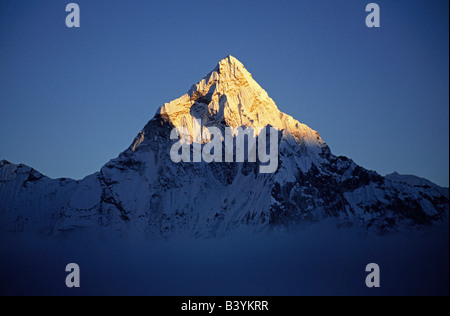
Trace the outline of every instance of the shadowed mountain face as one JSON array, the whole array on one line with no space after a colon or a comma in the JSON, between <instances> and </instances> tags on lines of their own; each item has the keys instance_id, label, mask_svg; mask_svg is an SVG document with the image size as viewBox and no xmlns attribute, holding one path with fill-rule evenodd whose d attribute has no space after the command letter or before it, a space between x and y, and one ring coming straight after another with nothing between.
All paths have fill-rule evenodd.
<instances>
[{"instance_id":1,"label":"shadowed mountain face","mask_svg":"<svg viewBox=\"0 0 450 316\"><path fill-rule=\"evenodd\" d=\"M80 181L65 179L52 180L25 165L15 165L5 161L0 161L0 229L14 233L28 232L47 235L69 234L80 230L114 232L120 235L141 235L167 238L179 234L194 237L222 236L240 228L255 232L284 229L299 223L334 217L343 225L353 225L380 233L410 228L416 229L443 219L449 212L449 191L424 179L394 174L383 177L375 172L366 170L347 158L334 156L319 134L290 116L280 112L273 101L238 60L229 56L219 62L216 68L180 98L162 106L139 134L128 149L105 165L100 171ZM195 120L200 120L204 127L217 127L221 132L228 128L253 128L257 130L269 126L278 129L278 167L275 173L259 173L260 162L173 162L170 157L170 149L177 140L171 140L171 132L174 127L185 130L195 144L196 132ZM208 135L198 143L202 147L211 140Z\"/></svg>"}]
</instances>

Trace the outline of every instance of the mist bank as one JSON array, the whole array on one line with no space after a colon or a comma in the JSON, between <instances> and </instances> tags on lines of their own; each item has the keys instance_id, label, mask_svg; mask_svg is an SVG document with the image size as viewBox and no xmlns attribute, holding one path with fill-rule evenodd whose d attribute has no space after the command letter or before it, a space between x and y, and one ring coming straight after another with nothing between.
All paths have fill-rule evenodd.
<instances>
[{"instance_id":1,"label":"mist bank","mask_svg":"<svg viewBox=\"0 0 450 316\"><path fill-rule=\"evenodd\" d=\"M183 296L212 295L238 296L243 295L259 296L288 295L449 295L449 235L448 222L416 232L404 232L384 236L366 235L348 228L340 229L331 221L326 222L302 227L293 232L275 233L268 235L249 235L242 232L232 237L202 240L178 238L167 241L144 240L134 238L124 239L82 235L64 239L35 239L24 237L2 236L0 263L0 295L179 295ZM78 263L81 271L81 287L69 289L65 284L65 266L70 263ZM381 287L369 289L365 284L365 266L370 263L377 263L381 270Z\"/></svg>"}]
</instances>

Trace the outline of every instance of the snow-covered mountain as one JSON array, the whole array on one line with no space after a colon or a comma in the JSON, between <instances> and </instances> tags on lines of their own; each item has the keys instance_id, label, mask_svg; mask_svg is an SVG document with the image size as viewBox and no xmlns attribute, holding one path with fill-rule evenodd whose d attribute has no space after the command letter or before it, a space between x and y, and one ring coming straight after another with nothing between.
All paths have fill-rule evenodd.
<instances>
[{"instance_id":1,"label":"snow-covered mountain","mask_svg":"<svg viewBox=\"0 0 450 316\"><path fill-rule=\"evenodd\" d=\"M180 98L163 105L137 136L129 148L105 165L100 171L80 181L65 179L49 179L30 167L12 164L6 161L0 161L0 229L14 233L31 232L47 235L67 234L79 230L116 232L122 235L140 234L165 238L177 234L199 237L220 236L239 228L254 232L285 228L300 223L334 217L343 225L355 225L380 233L394 231L406 227L419 227L441 221L449 212L449 191L421 178L393 174L385 177L356 165L350 158L334 156L318 133L279 110L274 102L239 61L229 55L212 71ZM269 126L279 129L278 170L272 174L259 173L259 162L217 162L175 163L170 158L170 149L175 140L169 139L173 127L185 128L191 137L195 138L194 119L201 119L203 126L214 126L223 131L226 127L252 127L256 129Z\"/></svg>"}]
</instances>

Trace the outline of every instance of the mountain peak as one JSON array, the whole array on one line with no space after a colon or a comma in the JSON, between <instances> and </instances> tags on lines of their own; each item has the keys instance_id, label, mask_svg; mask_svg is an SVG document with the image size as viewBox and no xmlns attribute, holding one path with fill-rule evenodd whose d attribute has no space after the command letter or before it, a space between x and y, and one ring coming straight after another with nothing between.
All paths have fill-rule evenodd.
<instances>
[{"instance_id":1,"label":"mountain peak","mask_svg":"<svg viewBox=\"0 0 450 316\"><path fill-rule=\"evenodd\" d=\"M236 76L243 75L244 73L251 76L251 74L247 71L242 63L236 58L230 55L228 55L228 56L221 60L218 64L214 70L215 71L222 75L225 74L231 74Z\"/></svg>"},{"instance_id":2,"label":"mountain peak","mask_svg":"<svg viewBox=\"0 0 450 316\"><path fill-rule=\"evenodd\" d=\"M298 144L308 144L315 147L321 147L326 146L318 134L307 126L298 122L290 116L280 112L274 101L269 96L265 90L258 84L240 61L229 54L217 64L215 68L196 84L183 96L159 108L156 118L161 118L175 127L187 129L192 137L194 133L194 121L200 119L203 126L215 126L221 128L227 126L232 128L243 127L251 127L257 130L269 125L292 136ZM138 145L143 141L141 138Z\"/></svg>"},{"instance_id":3,"label":"mountain peak","mask_svg":"<svg viewBox=\"0 0 450 316\"><path fill-rule=\"evenodd\" d=\"M228 55L220 61L219 64L222 63L237 64L241 64L242 66L242 64L238 59L231 55Z\"/></svg>"},{"instance_id":4,"label":"mountain peak","mask_svg":"<svg viewBox=\"0 0 450 316\"><path fill-rule=\"evenodd\" d=\"M12 164L10 162L4 159L0 161L0 167L3 167L1 166Z\"/></svg>"},{"instance_id":5,"label":"mountain peak","mask_svg":"<svg viewBox=\"0 0 450 316\"><path fill-rule=\"evenodd\" d=\"M180 98L164 105L138 136L131 147L109 162L98 172L78 181L67 179L51 180L26 165L10 165L4 160L0 160L0 232L9 231L13 233L32 232L65 236L75 231L79 234L98 232L102 235L116 232L123 236L159 237L166 238L173 236L218 237L240 227L253 232L288 230L295 224L335 217L340 226L364 225L367 230L378 230L383 233L414 226L420 227L445 220L448 216L448 191L418 177L394 175L384 177L360 167L348 158L334 156L317 133L279 110L274 102L236 58L229 56L219 62L216 68ZM237 141L227 142L227 136L209 138L208 131L213 126L227 132L227 127L252 127L258 132L260 127L271 126L279 130L276 149L272 147L273 142L263 144L257 139L258 160L251 161L250 142L240 142L238 135L243 129L232 131ZM187 160L176 162L172 157L175 141L172 131L174 127L185 128L197 145L202 142L204 146L189 146ZM277 155L275 173L262 174L260 167L266 163L261 158L264 149L270 149L270 156ZM216 151L215 140L222 141L226 164L219 160L210 165L204 155L211 156L211 147ZM231 162L226 161L226 149L233 146ZM245 162L238 162L238 150L241 154L247 150ZM197 149L201 149L202 159L195 158ZM200 119L203 131L195 124Z\"/></svg>"},{"instance_id":6,"label":"mountain peak","mask_svg":"<svg viewBox=\"0 0 450 316\"><path fill-rule=\"evenodd\" d=\"M220 61L219 60L219 65L224 65L228 64L229 65L238 65L243 66L243 65L238 59L231 55L228 55Z\"/></svg>"}]
</instances>

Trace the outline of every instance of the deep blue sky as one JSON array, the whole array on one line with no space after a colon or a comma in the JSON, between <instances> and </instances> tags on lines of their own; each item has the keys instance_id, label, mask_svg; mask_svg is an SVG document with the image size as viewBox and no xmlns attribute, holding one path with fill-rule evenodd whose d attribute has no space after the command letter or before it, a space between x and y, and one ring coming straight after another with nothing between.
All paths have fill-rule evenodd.
<instances>
[{"instance_id":1,"label":"deep blue sky","mask_svg":"<svg viewBox=\"0 0 450 316\"><path fill-rule=\"evenodd\" d=\"M318 131L335 154L349 156L364 167L386 174L394 171L422 176L447 187L449 183L449 0L413 0L375 1L381 6L381 29L370 29L365 26L365 7L370 1L359 0L269 1L256 0L206 1L158 1L78 0L81 10L81 29L68 29L65 25L65 5L72 1L52 0L9 1L0 0L0 159L7 159L15 163L25 163L51 177L70 177L79 179L100 169L103 164L127 148L137 133L154 114L159 106L180 96L212 69L219 60L229 54L238 58L275 101L280 109Z\"/></svg>"}]
</instances>

